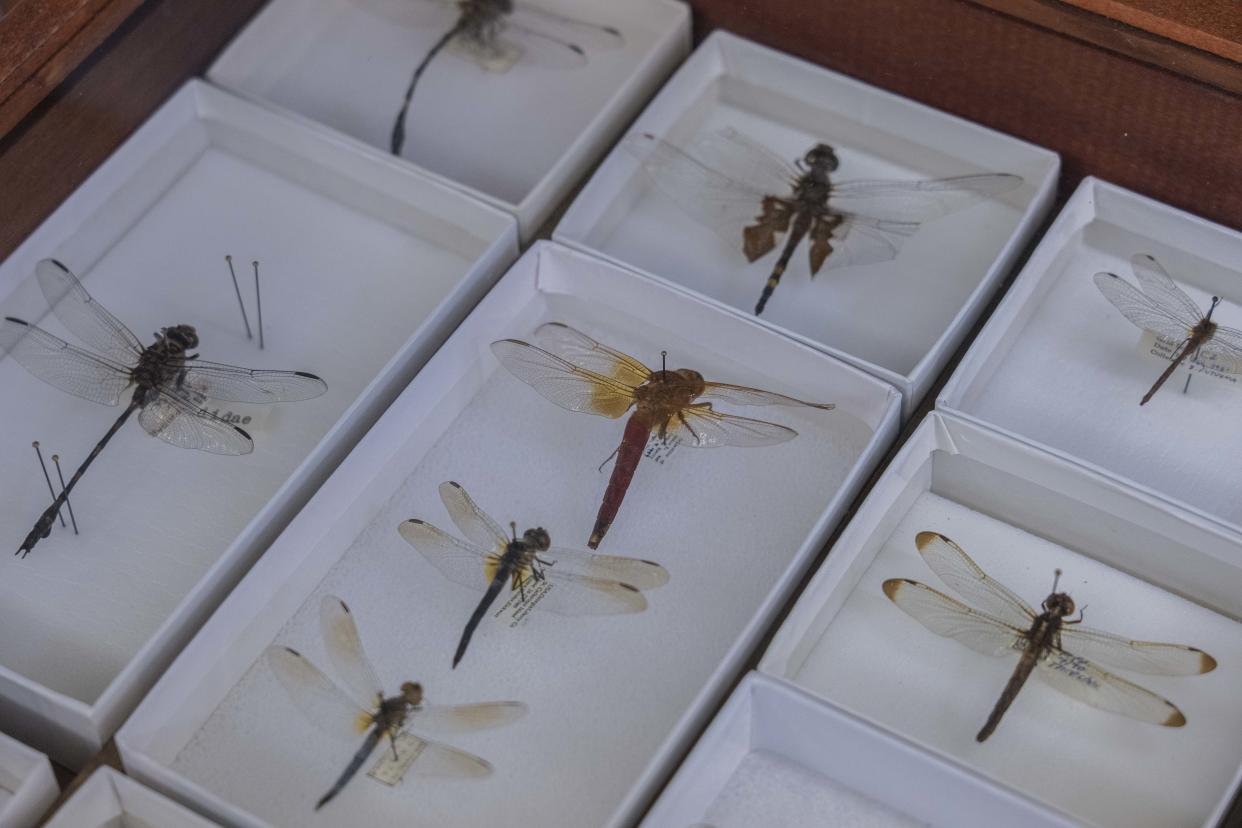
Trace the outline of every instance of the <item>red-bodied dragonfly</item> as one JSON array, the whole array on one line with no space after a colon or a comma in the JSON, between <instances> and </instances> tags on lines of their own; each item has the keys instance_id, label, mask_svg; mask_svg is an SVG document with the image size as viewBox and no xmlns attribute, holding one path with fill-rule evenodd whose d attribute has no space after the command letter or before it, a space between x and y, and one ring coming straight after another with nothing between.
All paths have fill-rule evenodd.
<instances>
[{"instance_id":1,"label":"red-bodied dragonfly","mask_svg":"<svg viewBox=\"0 0 1242 828\"><path fill-rule=\"evenodd\" d=\"M419 776L480 777L493 772L488 761L461 750L416 736L406 728L436 735L464 734L506 725L526 715L527 706L519 702L494 702L446 706L425 704L422 685L411 681L402 682L399 693L387 697L362 644L352 612L340 598L325 595L320 601L320 628L325 650L341 685L330 679L298 651L286 646L269 646L264 659L300 713L313 725L328 735L344 741L363 741L342 773L314 807L317 811L339 794L385 737L389 740L394 760L398 760L398 735L404 748L414 755L409 771Z\"/></svg>"},{"instance_id":2,"label":"red-bodied dragonfly","mask_svg":"<svg viewBox=\"0 0 1242 828\"><path fill-rule=\"evenodd\" d=\"M812 279L822 268L873 264L895 258L904 242L923 224L1020 186L1023 177L1004 173L988 173L927 180L833 180L840 161L833 147L820 142L791 165L756 141L729 127L708 134L686 150L649 134L632 134L622 144L639 161L653 184L687 214L717 233L731 248L738 248L750 263L775 250L782 236L786 240L753 312L761 315L803 238L809 239L809 260Z\"/></svg>"},{"instance_id":3,"label":"red-bodied dragonfly","mask_svg":"<svg viewBox=\"0 0 1242 828\"><path fill-rule=\"evenodd\" d=\"M534 607L564 615L605 615L638 613L648 606L642 590L660 587L670 579L667 571L655 562L627 557L593 554L551 546L551 535L541 527L525 530L520 538L512 522L509 535L473 501L460 484L451 481L440 484L439 492L449 516L467 540L457 538L420 519L410 519L401 524L398 532L449 580L473 588L486 587L485 593L466 624L453 658L454 669L461 660L478 625L507 583L525 599L526 593L546 581L550 589L542 591Z\"/></svg>"},{"instance_id":4,"label":"red-bodied dragonfly","mask_svg":"<svg viewBox=\"0 0 1242 828\"><path fill-rule=\"evenodd\" d=\"M200 343L195 327L181 323L156 332L153 343L145 347L130 329L92 298L73 273L57 260L44 259L36 267L36 279L57 320L95 352L80 349L19 318L7 317L0 324L0 357L6 354L37 378L62 391L96 403L117 407L125 393L132 389L127 406L35 524L16 552L24 556L49 533L72 489L109 442L135 412L140 426L149 434L175 446L225 455L244 455L254 450L250 434L203 408L203 400L248 403L273 403L305 400L324 394L328 385L316 375L300 371L253 369L204 361L192 352Z\"/></svg>"},{"instance_id":5,"label":"red-bodied dragonfly","mask_svg":"<svg viewBox=\"0 0 1242 828\"><path fill-rule=\"evenodd\" d=\"M706 381L700 372L687 368L651 370L637 360L600 343L562 323L546 323L535 332L537 345L511 338L492 343L492 350L505 368L550 401L566 409L617 419L632 409L616 454L616 461L587 546L597 548L613 522L651 435L692 447L740 446L750 447L775 445L797 437L797 432L785 425L714 411L715 401L742 406L767 405L803 406L831 411L835 404L807 402L773 392L724 383Z\"/></svg>"},{"instance_id":6,"label":"red-bodied dragonfly","mask_svg":"<svg viewBox=\"0 0 1242 828\"><path fill-rule=\"evenodd\" d=\"M885 580L882 590L897 606L931 631L991 657L1020 653L1019 662L976 739L983 743L993 732L1031 674L1058 691L1094 707L1158 725L1178 728L1187 722L1182 712L1168 700L1098 667L1095 661L1113 668L1151 675L1184 676L1208 673L1216 667L1216 660L1202 650L1184 645L1132 640L1080 626L1082 618L1070 619L1077 609L1072 598L1054 585L1038 613L1008 588L991 578L953 541L938 533L923 531L916 536L916 546L933 573L971 604L966 604L916 581L900 578Z\"/></svg>"}]
</instances>

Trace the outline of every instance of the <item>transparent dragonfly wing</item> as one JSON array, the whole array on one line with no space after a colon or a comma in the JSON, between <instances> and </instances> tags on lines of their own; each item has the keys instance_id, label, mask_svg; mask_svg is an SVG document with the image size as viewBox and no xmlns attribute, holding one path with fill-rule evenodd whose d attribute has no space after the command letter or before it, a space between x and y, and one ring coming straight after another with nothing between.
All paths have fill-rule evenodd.
<instances>
[{"instance_id":1,"label":"transparent dragonfly wing","mask_svg":"<svg viewBox=\"0 0 1242 828\"><path fill-rule=\"evenodd\" d=\"M1001 620L982 613L930 587L912 580L899 578L886 580L882 587L886 596L902 610L935 634L955 640L973 650L987 656L999 656L1021 648L1026 639L1024 633Z\"/></svg>"},{"instance_id":2,"label":"transparent dragonfly wing","mask_svg":"<svg viewBox=\"0 0 1242 828\"><path fill-rule=\"evenodd\" d=\"M650 134L634 134L627 137L621 146L640 162L643 171L660 192L694 220L712 230L729 247L745 254L745 230L757 222L764 213L764 198L773 196L780 202L789 192L789 185L782 181L770 189L761 188L716 169L679 148Z\"/></svg>"},{"instance_id":3,"label":"transparent dragonfly wing","mask_svg":"<svg viewBox=\"0 0 1242 828\"><path fill-rule=\"evenodd\" d=\"M753 191L773 196L784 197L789 196L800 175L795 167L756 140L730 127L725 127L704 135L693 144L689 153L705 166L745 185Z\"/></svg>"},{"instance_id":4,"label":"transparent dragonfly wing","mask_svg":"<svg viewBox=\"0 0 1242 828\"><path fill-rule=\"evenodd\" d=\"M562 358L523 341L511 339L492 342L491 349L503 366L516 377L529 385L546 399L567 410L595 414L615 419L624 415L634 401L634 389L609 377L581 368Z\"/></svg>"},{"instance_id":5,"label":"transparent dragonfly wing","mask_svg":"<svg viewBox=\"0 0 1242 828\"><path fill-rule=\"evenodd\" d=\"M326 734L344 741L355 741L364 728L370 725L372 712L359 707L333 682L299 652L289 647L273 645L265 650L264 659L298 711L314 726Z\"/></svg>"},{"instance_id":6,"label":"transparent dragonfly wing","mask_svg":"<svg viewBox=\"0 0 1242 828\"><path fill-rule=\"evenodd\" d=\"M460 540L430 524L418 519L410 519L400 524L398 531L403 538L416 549L445 577L451 581L475 589L484 589L488 584L487 572L498 560L497 556L478 547Z\"/></svg>"},{"instance_id":7,"label":"transparent dragonfly wing","mask_svg":"<svg viewBox=\"0 0 1242 828\"><path fill-rule=\"evenodd\" d=\"M667 583L670 577L668 571L657 562L631 557L595 554L558 547L554 547L539 554L540 559L550 562L551 566L544 569L547 574L563 575L571 574L603 580L613 580L628 584L641 590L657 588Z\"/></svg>"},{"instance_id":8,"label":"transparent dragonfly wing","mask_svg":"<svg viewBox=\"0 0 1242 828\"><path fill-rule=\"evenodd\" d=\"M1117 275L1107 272L1099 272L1093 278L1094 283L1107 300L1133 324L1142 329L1178 343L1185 340L1202 315L1188 316L1182 307L1158 304L1155 299L1146 295Z\"/></svg>"},{"instance_id":9,"label":"transparent dragonfly wing","mask_svg":"<svg viewBox=\"0 0 1242 828\"><path fill-rule=\"evenodd\" d=\"M510 539L497 522L481 510L459 483L448 481L440 484L438 489L441 499L453 522L469 541L484 550L488 550L498 555L504 552Z\"/></svg>"},{"instance_id":10,"label":"transparent dragonfly wing","mask_svg":"<svg viewBox=\"0 0 1242 828\"><path fill-rule=\"evenodd\" d=\"M130 384L129 369L76 347L20 319L8 316L0 324L0 357L9 356L36 378L64 392L94 402L115 407Z\"/></svg>"},{"instance_id":11,"label":"transparent dragonfly wing","mask_svg":"<svg viewBox=\"0 0 1242 828\"><path fill-rule=\"evenodd\" d=\"M941 534L933 532L919 532L915 540L916 546L926 563L939 578L977 610L1025 632L1036 617L1035 611L1012 591L988 576L956 543Z\"/></svg>"},{"instance_id":12,"label":"transparent dragonfly wing","mask_svg":"<svg viewBox=\"0 0 1242 828\"><path fill-rule=\"evenodd\" d=\"M91 297L74 274L64 265L53 259L43 259L36 265L36 278L47 302L55 315L73 335L96 351L125 366L134 366L144 348L132 331Z\"/></svg>"},{"instance_id":13,"label":"transparent dragonfly wing","mask_svg":"<svg viewBox=\"0 0 1242 828\"><path fill-rule=\"evenodd\" d=\"M700 400L725 402L734 405L747 406L770 405L803 406L824 410L833 410L836 404L828 403L812 403L777 393L748 387L723 383L707 382L703 393L698 396Z\"/></svg>"},{"instance_id":14,"label":"transparent dragonfly wing","mask_svg":"<svg viewBox=\"0 0 1242 828\"><path fill-rule=\"evenodd\" d=\"M1210 355L1215 361L1214 368L1232 374L1242 373L1242 331L1234 328L1218 325L1211 339L1198 350L1204 355Z\"/></svg>"},{"instance_id":15,"label":"transparent dragonfly wing","mask_svg":"<svg viewBox=\"0 0 1242 828\"><path fill-rule=\"evenodd\" d=\"M493 771L492 765L480 757L450 746L417 737L407 731L403 740L416 739L421 743L418 756L407 772L417 777L436 778L480 778L490 775Z\"/></svg>"},{"instance_id":16,"label":"transparent dragonfly wing","mask_svg":"<svg viewBox=\"0 0 1242 828\"><path fill-rule=\"evenodd\" d=\"M617 28L583 20L546 9L528 2L515 2L513 11L506 19L509 25L522 27L576 46L585 52L620 48L625 44L624 36Z\"/></svg>"},{"instance_id":17,"label":"transparent dragonfly wing","mask_svg":"<svg viewBox=\"0 0 1242 828\"><path fill-rule=\"evenodd\" d=\"M708 403L702 403L682 409L668 433L669 438L691 447L717 447L721 446L748 447L770 446L788 441L797 436L797 432L785 426L761 420L714 412Z\"/></svg>"},{"instance_id":18,"label":"transparent dragonfly wing","mask_svg":"<svg viewBox=\"0 0 1242 828\"><path fill-rule=\"evenodd\" d=\"M1186 723L1185 717L1174 704L1148 690L1099 668L1083 657L1052 648L1038 660L1035 673L1042 681L1066 695L1097 708L1146 722L1171 727L1180 727Z\"/></svg>"},{"instance_id":19,"label":"transparent dragonfly wing","mask_svg":"<svg viewBox=\"0 0 1242 828\"><path fill-rule=\"evenodd\" d=\"M939 218L1014 189L1023 183L1023 177L1010 174L979 174L938 179L898 181L881 179L844 181L833 184L829 204L833 210L882 221L917 224Z\"/></svg>"},{"instance_id":20,"label":"transparent dragonfly wing","mask_svg":"<svg viewBox=\"0 0 1242 828\"><path fill-rule=\"evenodd\" d=\"M325 649L337 677L350 692L357 705L366 708L377 704L382 695L382 686L361 642L354 617L347 604L337 596L325 595L320 600L320 627Z\"/></svg>"},{"instance_id":21,"label":"transparent dragonfly wing","mask_svg":"<svg viewBox=\"0 0 1242 828\"><path fill-rule=\"evenodd\" d=\"M550 322L540 326L535 332L534 338L537 345L579 367L610 378L628 387L636 387L647 381L652 373L643 363L621 352L606 346L574 328L559 322Z\"/></svg>"},{"instance_id":22,"label":"transparent dragonfly wing","mask_svg":"<svg viewBox=\"0 0 1242 828\"><path fill-rule=\"evenodd\" d=\"M1130 640L1113 634L1076 625L1061 628L1061 643L1063 648L1092 661L1114 668L1152 675L1185 676L1207 673L1215 669L1217 662L1213 657L1197 648L1186 645Z\"/></svg>"},{"instance_id":23,"label":"transparent dragonfly wing","mask_svg":"<svg viewBox=\"0 0 1242 828\"><path fill-rule=\"evenodd\" d=\"M1131 257L1131 265L1142 291L1155 305L1169 309L1177 318L1187 320L1197 320L1204 315L1204 311L1181 289L1158 261L1149 254L1137 254Z\"/></svg>"},{"instance_id":24,"label":"transparent dragonfly wing","mask_svg":"<svg viewBox=\"0 0 1242 828\"><path fill-rule=\"evenodd\" d=\"M919 231L919 223L876 219L843 213L840 223L834 225L821 219L814 225L811 234L810 258L812 274L816 274L822 267L837 268L872 265L892 260L898 256L905 241Z\"/></svg>"},{"instance_id":25,"label":"transparent dragonfly wing","mask_svg":"<svg viewBox=\"0 0 1242 828\"><path fill-rule=\"evenodd\" d=\"M542 571L552 584L552 588L541 597L535 608L567 616L596 616L637 613L646 610L648 603L642 592L633 585L606 578L591 577L570 572L558 572L552 567L544 567Z\"/></svg>"},{"instance_id":26,"label":"transparent dragonfly wing","mask_svg":"<svg viewBox=\"0 0 1242 828\"><path fill-rule=\"evenodd\" d=\"M252 369L194 359L183 363L184 377L182 385L208 399L224 402L257 403L261 404L300 401L315 398L326 392L327 384L317 375L299 371Z\"/></svg>"},{"instance_id":27,"label":"transparent dragonfly wing","mask_svg":"<svg viewBox=\"0 0 1242 828\"><path fill-rule=\"evenodd\" d=\"M155 399L147 402L139 413L138 422L147 433L177 447L198 450L221 455L244 455L253 452L253 441L245 431L199 408L193 403L174 394L160 393Z\"/></svg>"},{"instance_id":28,"label":"transparent dragonfly wing","mask_svg":"<svg viewBox=\"0 0 1242 828\"><path fill-rule=\"evenodd\" d=\"M408 723L410 729L437 736L446 736L472 733L502 727L523 718L528 712L527 706L520 702L509 701L456 705L424 705L411 713Z\"/></svg>"}]
</instances>

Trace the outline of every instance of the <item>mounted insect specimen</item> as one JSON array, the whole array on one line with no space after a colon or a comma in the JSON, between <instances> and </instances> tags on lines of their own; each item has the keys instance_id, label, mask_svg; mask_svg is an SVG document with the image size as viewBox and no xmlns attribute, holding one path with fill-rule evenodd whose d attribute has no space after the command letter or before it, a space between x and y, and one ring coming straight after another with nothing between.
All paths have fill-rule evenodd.
<instances>
[{"instance_id":1,"label":"mounted insect specimen","mask_svg":"<svg viewBox=\"0 0 1242 828\"><path fill-rule=\"evenodd\" d=\"M925 180L832 180L840 162L833 147L819 143L791 165L752 139L729 127L707 135L686 151L650 134L632 134L621 144L642 163L642 169L661 192L694 219L713 230L732 248L738 248L752 264L775 249L783 235L785 243L754 309L756 316L763 312L801 241L809 238L809 260L812 279L822 268L873 264L895 258L905 240L916 233L920 225L1018 187L1024 180L1018 175L994 173Z\"/></svg>"},{"instance_id":2,"label":"mounted insect specimen","mask_svg":"<svg viewBox=\"0 0 1242 828\"><path fill-rule=\"evenodd\" d=\"M1096 666L1095 661L1111 667L1149 675L1186 676L1211 672L1216 666L1215 658L1191 646L1131 640L1080 626L1082 615L1072 620L1076 604L1068 594L1057 591L1058 569L1051 593L1044 600L1038 613L1010 590L989 577L956 543L936 532L920 532L915 542L925 562L944 582L973 604L969 606L917 581L897 577L883 582L884 594L910 616L938 635L949 637L982 654L992 656L1021 653L1020 661L976 739L981 743L991 735L1029 677L1034 674L1056 690L1092 706L1142 721L1175 728L1187 723L1180 710L1164 698Z\"/></svg>"},{"instance_id":3,"label":"mounted insect specimen","mask_svg":"<svg viewBox=\"0 0 1242 828\"><path fill-rule=\"evenodd\" d=\"M431 47L414 70L393 127L390 146L393 155L400 155L404 147L407 117L416 87L432 60L451 43L485 68L506 67L513 63L557 69L575 68L587 64L588 51L621 47L624 41L621 33L614 28L581 21L516 0L452 0L457 12L457 22ZM415 0L440 6L449 4L436 0Z\"/></svg>"},{"instance_id":4,"label":"mounted insect specimen","mask_svg":"<svg viewBox=\"0 0 1242 828\"><path fill-rule=\"evenodd\" d=\"M331 788L316 802L315 811L323 807L345 787L384 738L389 739L394 761L402 761L401 749L410 759L409 773L466 778L490 775L492 767L486 760L452 747L415 736L407 727L438 735L464 734L507 725L526 715L527 706L518 702L498 702L445 706L425 704L421 685L410 681L403 682L398 693L387 698L361 642L352 612L340 598L324 595L320 604L321 636L331 664L345 689L330 679L298 651L284 646L269 646L264 659L301 714L324 734L353 742L364 733L363 742Z\"/></svg>"},{"instance_id":5,"label":"mounted insect specimen","mask_svg":"<svg viewBox=\"0 0 1242 828\"><path fill-rule=\"evenodd\" d=\"M226 455L244 455L254 450L250 434L201 408L204 398L224 402L271 403L307 400L326 392L326 383L310 372L250 369L201 360L192 352L200 342L194 326L181 324L161 329L150 346L144 346L131 330L93 299L74 275L63 264L47 258L36 266L36 279L56 318L96 353L80 349L23 320L8 316L0 325L0 356L6 354L37 378L65 392L104 405L117 406L128 389L133 389L125 409L82 463L21 544L17 553L25 556L42 539L48 537L58 514L78 481L128 419L137 412L139 425L149 434L175 446Z\"/></svg>"},{"instance_id":6,"label":"mounted insect specimen","mask_svg":"<svg viewBox=\"0 0 1242 828\"><path fill-rule=\"evenodd\" d=\"M616 461L587 546L597 548L614 520L652 433L662 441L697 447L733 446L752 447L780 444L797 436L797 432L783 425L714 411L714 401L742 406L765 405L803 406L830 411L835 404L811 403L769 391L705 380L699 372L689 369L652 371L636 359L610 348L561 323L547 323L535 331L537 346L514 338L493 342L491 348L503 366L550 401L566 409L618 419L633 408L615 456Z\"/></svg>"},{"instance_id":7,"label":"mounted insect specimen","mask_svg":"<svg viewBox=\"0 0 1242 828\"><path fill-rule=\"evenodd\" d=\"M1206 313L1179 287L1153 256L1139 253L1131 258L1131 264L1140 286L1141 291L1114 273L1101 272L1094 275L1094 282L1103 295L1133 324L1163 340L1173 348L1171 362L1140 401L1140 405L1146 404L1186 359L1211 358L1214 370L1233 374L1242 373L1242 330L1219 325L1210 319L1221 300L1214 295Z\"/></svg>"},{"instance_id":8,"label":"mounted insect specimen","mask_svg":"<svg viewBox=\"0 0 1242 828\"><path fill-rule=\"evenodd\" d=\"M486 592L465 626L453 659L453 668L461 661L476 628L507 583L526 600L529 589L535 607L564 615L604 615L638 613L648 606L641 590L657 588L668 582L669 574L659 563L633 558L593 554L551 546L551 535L541 527L526 530L519 539L513 522L509 535L475 503L457 482L443 482L439 487L440 496L453 522L468 540L462 541L417 518L402 522L398 532L449 580L474 588L486 585Z\"/></svg>"}]
</instances>

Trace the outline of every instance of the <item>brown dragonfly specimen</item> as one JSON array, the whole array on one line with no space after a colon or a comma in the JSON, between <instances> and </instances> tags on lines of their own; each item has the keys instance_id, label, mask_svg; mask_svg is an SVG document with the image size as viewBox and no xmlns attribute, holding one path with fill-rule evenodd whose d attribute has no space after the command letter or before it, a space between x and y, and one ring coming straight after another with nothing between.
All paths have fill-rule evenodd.
<instances>
[{"instance_id":1,"label":"brown dragonfly specimen","mask_svg":"<svg viewBox=\"0 0 1242 828\"><path fill-rule=\"evenodd\" d=\"M714 411L714 401L743 406L760 405L789 405L831 410L835 404L810 403L780 394L737 385L706 381L700 373L688 368L651 370L637 360L600 343L562 323L546 323L535 332L537 345L511 338L493 342L491 348L503 366L550 401L565 409L617 419L633 409L615 455L616 461L587 546L597 548L613 522L647 444L653 433L662 441L697 447L733 446L742 447L765 446L781 443L798 436L795 430L775 423Z\"/></svg>"},{"instance_id":2,"label":"brown dragonfly specimen","mask_svg":"<svg viewBox=\"0 0 1242 828\"><path fill-rule=\"evenodd\" d=\"M948 637L989 657L1021 652L1020 661L976 739L981 743L991 735L1031 674L1064 694L1098 708L1159 725L1178 728L1187 722L1180 710L1164 698L1096 666L1095 661L1111 667L1150 675L1183 676L1207 673L1216 667L1215 659L1199 649L1183 645L1131 640L1080 626L1083 615L1071 620L1076 604L1068 594L1057 591L1057 581L1038 613L1009 589L989 577L957 544L936 532L920 532L915 542L925 562L946 584L972 603L972 607L916 581L900 578L885 580L883 592L901 609L936 634Z\"/></svg>"},{"instance_id":3,"label":"brown dragonfly specimen","mask_svg":"<svg viewBox=\"0 0 1242 828\"><path fill-rule=\"evenodd\" d=\"M1210 357L1215 369L1233 373L1242 373L1242 330L1220 325L1210 319L1221 300L1214 295L1205 313L1174 281L1153 256L1139 253L1131 258L1131 264L1140 285L1141 291L1114 273L1102 272L1095 274L1094 281L1101 292L1130 322L1175 346L1171 362L1140 401L1140 405L1145 405L1188 357Z\"/></svg>"},{"instance_id":4,"label":"brown dragonfly specimen","mask_svg":"<svg viewBox=\"0 0 1242 828\"><path fill-rule=\"evenodd\" d=\"M410 770L415 775L473 778L489 775L493 769L486 760L456 748L414 736L406 727L439 735L463 734L503 726L523 717L528 709L521 702L494 702L447 706L426 704L421 684L409 681L401 683L399 693L387 697L361 642L352 612L342 599L327 594L320 601L320 626L325 651L343 687L330 679L297 650L284 646L269 646L264 659L300 713L316 728L343 741L355 741L363 735L363 742L329 791L318 800L314 810L319 810L341 792L384 738L389 739L394 760L398 760L398 736L412 756Z\"/></svg>"},{"instance_id":5,"label":"brown dragonfly specimen","mask_svg":"<svg viewBox=\"0 0 1242 828\"><path fill-rule=\"evenodd\" d=\"M869 180L833 181L840 160L831 145L817 144L791 165L765 147L734 129L726 128L705 136L687 151L647 133L631 135L622 145L639 160L652 182L687 214L716 232L731 248L739 245L748 262L755 262L775 249L783 235L785 244L753 312L761 315L803 238L808 238L811 277L823 268L873 264L895 258L906 238L912 236L922 224L1018 187L1024 181L1020 175L991 173L925 180Z\"/></svg>"}]
</instances>

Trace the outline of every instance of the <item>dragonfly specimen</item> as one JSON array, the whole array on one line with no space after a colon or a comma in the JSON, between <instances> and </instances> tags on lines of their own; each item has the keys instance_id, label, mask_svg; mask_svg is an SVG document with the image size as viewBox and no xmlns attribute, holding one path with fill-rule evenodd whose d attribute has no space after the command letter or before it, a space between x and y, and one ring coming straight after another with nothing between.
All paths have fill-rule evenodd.
<instances>
[{"instance_id":1,"label":"dragonfly specimen","mask_svg":"<svg viewBox=\"0 0 1242 828\"><path fill-rule=\"evenodd\" d=\"M226 455L242 455L253 451L252 439L245 431L206 411L200 404L205 398L224 402L271 403L303 400L322 395L328 386L318 376L300 371L250 369L201 360L192 352L200 342L194 326L181 324L161 329L147 347L129 329L94 299L63 264L47 258L36 266L36 279L56 318L73 334L93 349L94 353L72 345L21 319L7 316L0 325L0 356L6 353L37 378L69 394L109 406L117 406L132 387L127 406L36 523L17 551L24 556L48 534L70 493L86 471L128 419L137 412L139 425L149 434L175 446Z\"/></svg>"},{"instance_id":2,"label":"dragonfly specimen","mask_svg":"<svg viewBox=\"0 0 1242 828\"><path fill-rule=\"evenodd\" d=\"M1061 572L1057 569L1053 587L1038 613L1012 591L991 578L954 542L937 532L919 532L915 543L928 566L950 587L973 604L969 606L919 582L902 578L885 580L882 590L897 606L934 633L948 637L989 657L1021 652L1021 659L976 739L981 743L991 735L1029 677L1033 674L1061 693L1101 709L1167 727L1180 727L1187 722L1181 711L1166 699L1098 667L1094 661L1119 669L1151 675L1182 676L1206 673L1214 669L1217 661L1205 652L1190 646L1132 640L1080 626L1083 615L1071 620L1076 604L1068 594L1056 590Z\"/></svg>"},{"instance_id":3,"label":"dragonfly specimen","mask_svg":"<svg viewBox=\"0 0 1242 828\"><path fill-rule=\"evenodd\" d=\"M648 605L641 590L660 587L670 579L667 571L657 563L633 558L593 554L551 546L550 534L541 527L526 530L519 539L514 522L509 535L493 519L480 509L457 482L442 482L438 491L449 515L467 540L461 540L417 518L402 522L398 532L449 580L471 587L486 586L486 592L466 624L453 659L454 669L461 660L479 623L507 583L526 601L526 591L546 583L550 588L540 594L536 607L565 615L601 615L639 613Z\"/></svg>"},{"instance_id":4,"label":"dragonfly specimen","mask_svg":"<svg viewBox=\"0 0 1242 828\"><path fill-rule=\"evenodd\" d=\"M1214 295L1206 313L1179 287L1155 258L1145 253L1131 257L1131 264L1140 286L1140 290L1113 273L1103 272L1095 274L1094 281L1101 292L1131 323L1174 345L1174 350L1171 362L1139 402L1144 406L1188 357L1211 357L1214 368L1232 373L1242 373L1242 330L1219 325L1210 319L1221 299Z\"/></svg>"},{"instance_id":5,"label":"dragonfly specimen","mask_svg":"<svg viewBox=\"0 0 1242 828\"><path fill-rule=\"evenodd\" d=\"M706 381L698 371L684 369L653 371L637 360L606 346L562 323L548 323L536 330L535 339L539 346L516 339L499 340L490 346L499 360L509 371L553 403L570 410L618 419L633 408L615 456L616 461L587 546L597 548L614 520L652 433L661 440L697 447L733 446L742 447L771 446L794 438L798 432L781 424L714 411L714 401L743 406L762 405L789 405L831 410L835 404L810 403L777 393L742 386Z\"/></svg>"},{"instance_id":6,"label":"dragonfly specimen","mask_svg":"<svg viewBox=\"0 0 1242 828\"><path fill-rule=\"evenodd\" d=\"M414 736L406 727L438 735L462 734L506 725L524 716L528 709L520 702L498 702L445 706L425 704L421 685L410 681L402 683L399 693L386 697L360 639L355 621L349 607L339 597L323 596L320 605L320 624L323 643L332 666L343 687L330 679L298 651L284 646L270 646L264 655L269 666L297 708L309 722L331 736L354 742L363 734L363 742L329 791L316 803L315 810L322 808L344 788L384 738L389 739L394 760L399 760L397 737L415 754L410 771L425 776L476 777L491 774L491 765L481 758L449 746Z\"/></svg>"},{"instance_id":7,"label":"dragonfly specimen","mask_svg":"<svg viewBox=\"0 0 1242 828\"><path fill-rule=\"evenodd\" d=\"M786 240L753 312L762 314L801 241L809 238L809 260L812 279L822 268L873 264L895 258L905 240L917 231L922 224L1018 187L1024 180L1018 175L993 173L924 180L832 180L840 162L833 147L819 143L791 165L752 139L729 127L708 134L687 151L647 133L628 136L622 145L641 162L644 171L660 191L694 219L715 231L731 247L740 247L748 262L754 262L775 250L782 236Z\"/></svg>"},{"instance_id":8,"label":"dragonfly specimen","mask_svg":"<svg viewBox=\"0 0 1242 828\"><path fill-rule=\"evenodd\" d=\"M616 28L580 21L568 16L541 9L518 0L452 0L457 12L457 20L429 50L415 68L394 124L391 139L391 152L400 156L405 142L405 126L411 102L419 81L433 59L451 42L486 67L505 64L518 60L525 64L555 68L573 68L586 64L588 51L623 46L623 37ZM443 6L449 4L435 0L420 0Z\"/></svg>"}]
</instances>

